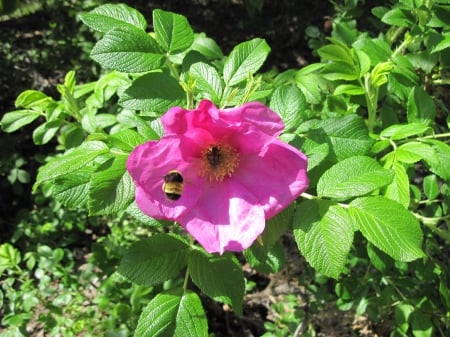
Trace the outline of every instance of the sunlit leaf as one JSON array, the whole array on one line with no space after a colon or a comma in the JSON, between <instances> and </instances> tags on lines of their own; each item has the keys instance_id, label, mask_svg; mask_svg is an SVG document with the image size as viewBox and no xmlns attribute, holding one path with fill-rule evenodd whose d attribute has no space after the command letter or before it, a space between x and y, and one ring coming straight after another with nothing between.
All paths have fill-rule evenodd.
<instances>
[{"instance_id":1,"label":"sunlit leaf","mask_svg":"<svg viewBox=\"0 0 450 337\"><path fill-rule=\"evenodd\" d=\"M302 254L306 259L318 272L334 278L338 278L344 268L351 245L353 241L353 227L352 220L349 216L347 210L339 206L323 200L308 200L303 202L298 206L294 220L294 234L296 242Z\"/></svg>"},{"instance_id":2,"label":"sunlit leaf","mask_svg":"<svg viewBox=\"0 0 450 337\"><path fill-rule=\"evenodd\" d=\"M97 7L88 13L80 13L80 19L91 28L99 31L105 33L114 28L131 25L143 30L147 29L147 23L143 15L135 9L123 4L106 4Z\"/></svg>"},{"instance_id":3,"label":"sunlit leaf","mask_svg":"<svg viewBox=\"0 0 450 337\"><path fill-rule=\"evenodd\" d=\"M156 39L163 49L170 54L175 54L183 51L190 47L194 39L194 33L187 19L183 15L177 14L159 9L155 9L153 12L153 23L156 36Z\"/></svg>"},{"instance_id":4,"label":"sunlit leaf","mask_svg":"<svg viewBox=\"0 0 450 337\"><path fill-rule=\"evenodd\" d=\"M202 292L213 299L227 303L233 306L233 310L240 315L242 315L242 309L244 292L245 288L243 272L238 262L229 257L205 254L199 251L194 251L190 254L188 264L192 279L196 286L200 288Z\"/></svg>"},{"instance_id":5,"label":"sunlit leaf","mask_svg":"<svg viewBox=\"0 0 450 337\"><path fill-rule=\"evenodd\" d=\"M182 88L176 80L167 73L153 72L144 75L138 78L124 91L120 97L119 103L125 108L133 110L142 110L144 115L154 116L158 116L167 111L170 107L177 106L184 106L185 94Z\"/></svg>"},{"instance_id":6,"label":"sunlit leaf","mask_svg":"<svg viewBox=\"0 0 450 337\"><path fill-rule=\"evenodd\" d=\"M217 105L220 103L223 94L224 86L223 82L215 68L205 63L199 62L192 65L189 70L192 75L196 81L196 86L199 91Z\"/></svg>"},{"instance_id":7,"label":"sunlit leaf","mask_svg":"<svg viewBox=\"0 0 450 337\"><path fill-rule=\"evenodd\" d=\"M168 234L158 234L136 242L126 251L119 265L118 272L131 281L137 284L150 286L161 283L173 277L178 276L182 268L184 268L187 262L187 258L188 246L182 241Z\"/></svg>"},{"instance_id":8,"label":"sunlit leaf","mask_svg":"<svg viewBox=\"0 0 450 337\"><path fill-rule=\"evenodd\" d=\"M318 181L317 189L319 196L323 196L340 200L345 200L353 197L365 195L391 183L393 178L393 172L382 167L376 160L369 157L361 156L356 156L341 161L336 164L326 171Z\"/></svg>"},{"instance_id":9,"label":"sunlit leaf","mask_svg":"<svg viewBox=\"0 0 450 337\"><path fill-rule=\"evenodd\" d=\"M80 146L72 151L66 152L63 156L55 157L50 161L39 169L39 170L34 188L43 182L55 179L61 176L75 171L85 166L101 155L109 152L109 148L103 142L97 141L90 141L84 143Z\"/></svg>"},{"instance_id":10,"label":"sunlit leaf","mask_svg":"<svg viewBox=\"0 0 450 337\"><path fill-rule=\"evenodd\" d=\"M271 49L264 39L255 38L255 39L239 44L232 50L225 62L223 72L223 76L225 83L229 86L235 85L245 80L249 77L249 74L254 74L262 65L266 59Z\"/></svg>"},{"instance_id":11,"label":"sunlit leaf","mask_svg":"<svg viewBox=\"0 0 450 337\"><path fill-rule=\"evenodd\" d=\"M120 26L107 32L102 39L97 42L91 52L91 57L100 64L103 68L116 70L123 72L140 73L145 72L159 68L163 61L164 56L157 43L152 37L145 32L132 26Z\"/></svg>"},{"instance_id":12,"label":"sunlit leaf","mask_svg":"<svg viewBox=\"0 0 450 337\"><path fill-rule=\"evenodd\" d=\"M418 220L406 209L400 204L392 200L382 197L365 197L356 199L350 204L349 213L359 228L362 233L370 242L393 258L400 261L412 261L425 255L421 249L423 236Z\"/></svg>"},{"instance_id":13,"label":"sunlit leaf","mask_svg":"<svg viewBox=\"0 0 450 337\"><path fill-rule=\"evenodd\" d=\"M297 128L302 116L302 111L306 109L306 100L302 92L296 86L293 85L289 86L281 86L275 89L272 95L270 103L270 108L281 115L282 118L285 125L285 130L289 130Z\"/></svg>"},{"instance_id":14,"label":"sunlit leaf","mask_svg":"<svg viewBox=\"0 0 450 337\"><path fill-rule=\"evenodd\" d=\"M1 127L3 131L8 133L13 132L31 123L42 115L40 112L25 109L23 110L18 110L10 112L4 114L1 120Z\"/></svg>"},{"instance_id":15,"label":"sunlit leaf","mask_svg":"<svg viewBox=\"0 0 450 337\"><path fill-rule=\"evenodd\" d=\"M116 214L126 209L134 199L135 195L135 188L131 178L126 169L126 164L127 156L123 155L111 159L102 164L95 172L92 176L90 184L88 208L91 214Z\"/></svg>"},{"instance_id":16,"label":"sunlit leaf","mask_svg":"<svg viewBox=\"0 0 450 337\"><path fill-rule=\"evenodd\" d=\"M196 293L189 291L182 292L181 288L170 291L157 294L144 309L139 319L134 336L137 337L145 337L149 336L156 337L208 337L208 332L207 319L199 297Z\"/></svg>"}]
</instances>

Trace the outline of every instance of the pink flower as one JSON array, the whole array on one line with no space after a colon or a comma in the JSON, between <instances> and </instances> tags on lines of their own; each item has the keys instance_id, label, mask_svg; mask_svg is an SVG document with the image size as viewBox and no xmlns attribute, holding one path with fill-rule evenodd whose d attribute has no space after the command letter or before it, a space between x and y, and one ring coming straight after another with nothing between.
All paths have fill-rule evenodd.
<instances>
[{"instance_id":1,"label":"pink flower","mask_svg":"<svg viewBox=\"0 0 450 337\"><path fill-rule=\"evenodd\" d=\"M178 221L208 252L241 251L249 247L264 230L265 220L271 218L295 200L308 186L309 181L306 173L307 157L295 148L277 139L284 127L280 116L259 102L251 102L236 108L220 110L210 101L203 100L195 110L186 110L180 107L173 107L161 118L165 133L159 141L150 141L135 148L127 162L127 168L136 185L136 201L139 208L146 214L154 218Z\"/></svg>"}]
</instances>

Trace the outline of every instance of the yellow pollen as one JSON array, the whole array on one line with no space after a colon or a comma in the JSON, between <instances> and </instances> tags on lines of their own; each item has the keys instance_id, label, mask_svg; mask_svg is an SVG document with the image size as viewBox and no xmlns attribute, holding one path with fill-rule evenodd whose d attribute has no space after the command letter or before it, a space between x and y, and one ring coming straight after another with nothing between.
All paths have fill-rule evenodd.
<instances>
[{"instance_id":1,"label":"yellow pollen","mask_svg":"<svg viewBox=\"0 0 450 337\"><path fill-rule=\"evenodd\" d=\"M233 147L227 144L218 143L218 144L211 145L204 149L201 154L201 175L205 177L210 181L216 180L217 181L221 181L227 176L231 176L234 171L239 165L239 154L237 150Z\"/></svg>"}]
</instances>

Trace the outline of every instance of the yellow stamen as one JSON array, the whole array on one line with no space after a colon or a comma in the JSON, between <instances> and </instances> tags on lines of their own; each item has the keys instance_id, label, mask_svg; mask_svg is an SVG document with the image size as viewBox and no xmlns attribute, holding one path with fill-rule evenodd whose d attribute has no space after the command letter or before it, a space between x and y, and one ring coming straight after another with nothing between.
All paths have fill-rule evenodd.
<instances>
[{"instance_id":1,"label":"yellow stamen","mask_svg":"<svg viewBox=\"0 0 450 337\"><path fill-rule=\"evenodd\" d=\"M201 175L205 177L210 181L216 180L217 181L221 181L227 176L231 176L234 171L239 165L239 154L237 150L233 147L227 144L218 143L218 144L211 145L204 149L201 154L202 158L201 169Z\"/></svg>"}]
</instances>

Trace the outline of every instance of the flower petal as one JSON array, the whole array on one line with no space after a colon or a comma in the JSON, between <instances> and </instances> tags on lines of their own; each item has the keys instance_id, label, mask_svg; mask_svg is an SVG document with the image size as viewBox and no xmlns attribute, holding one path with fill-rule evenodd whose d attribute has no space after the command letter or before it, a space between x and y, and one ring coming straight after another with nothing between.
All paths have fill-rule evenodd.
<instances>
[{"instance_id":1,"label":"flower petal","mask_svg":"<svg viewBox=\"0 0 450 337\"><path fill-rule=\"evenodd\" d=\"M254 197L248 193L246 189L241 186L237 182L232 179L227 180L217 184L216 188L212 185L206 187L202 196L199 200L196 207L179 219L180 224L209 252L218 252L221 254L225 251L241 251L249 247L263 231L265 226L264 209L257 202Z\"/></svg>"},{"instance_id":2,"label":"flower petal","mask_svg":"<svg viewBox=\"0 0 450 337\"><path fill-rule=\"evenodd\" d=\"M161 119L167 135L172 133L180 135L185 134L196 128L201 128L207 130L215 129L213 133L217 138L221 138L229 136L230 131L241 132L242 129L249 129L261 132L270 136L278 136L285 127L280 116L275 112L259 102L249 102L239 107L220 110L210 101L202 100L196 110L185 110L179 107L171 108Z\"/></svg>"},{"instance_id":3,"label":"flower petal","mask_svg":"<svg viewBox=\"0 0 450 337\"><path fill-rule=\"evenodd\" d=\"M307 175L307 160L306 156L295 148L279 140L275 140L258 155L249 155L241 157L240 167L233 176L243 186L248 189L248 192L257 198L259 204L264 205L265 215L267 219L272 217L290 204L302 193L308 188L309 182Z\"/></svg>"},{"instance_id":4,"label":"flower petal","mask_svg":"<svg viewBox=\"0 0 450 337\"><path fill-rule=\"evenodd\" d=\"M250 102L241 106L220 111L219 112L219 117L222 121L231 122L239 122L251 125L251 126L259 131L271 136L278 136L284 128L284 125L280 116L275 112L261 103L259 102Z\"/></svg>"},{"instance_id":5,"label":"flower petal","mask_svg":"<svg viewBox=\"0 0 450 337\"><path fill-rule=\"evenodd\" d=\"M220 110L210 101L204 99L195 110L186 110L180 107L171 108L161 119L165 132L164 136L158 141L151 141L136 148L128 159L127 167L136 185L136 202L143 212L153 217L178 221L208 252L241 251L249 247L264 230L265 220L273 216L291 203L303 192L307 189L309 182L306 175L307 159L305 155L293 147L277 139L284 126L279 115L261 103L251 102L235 108ZM239 166L233 166L233 172L222 181L209 181L203 174L205 162L204 150L215 144L222 144L223 148L229 146L239 153ZM183 177L183 190L180 198L176 201L168 200L162 188L164 175L173 170L179 171Z\"/></svg>"},{"instance_id":6,"label":"flower petal","mask_svg":"<svg viewBox=\"0 0 450 337\"><path fill-rule=\"evenodd\" d=\"M198 161L190 162L183 159L180 143L180 139L176 137L164 137L157 141L151 141L136 147L127 160L127 168L136 185L136 201L139 207L143 212L152 217L161 219L176 220L184 213L195 205L201 193L201 185L202 178L198 176L199 165ZM184 180L182 196L177 200L168 200L162 188L163 184L163 178L168 172L174 170L178 170L182 175Z\"/></svg>"}]
</instances>

